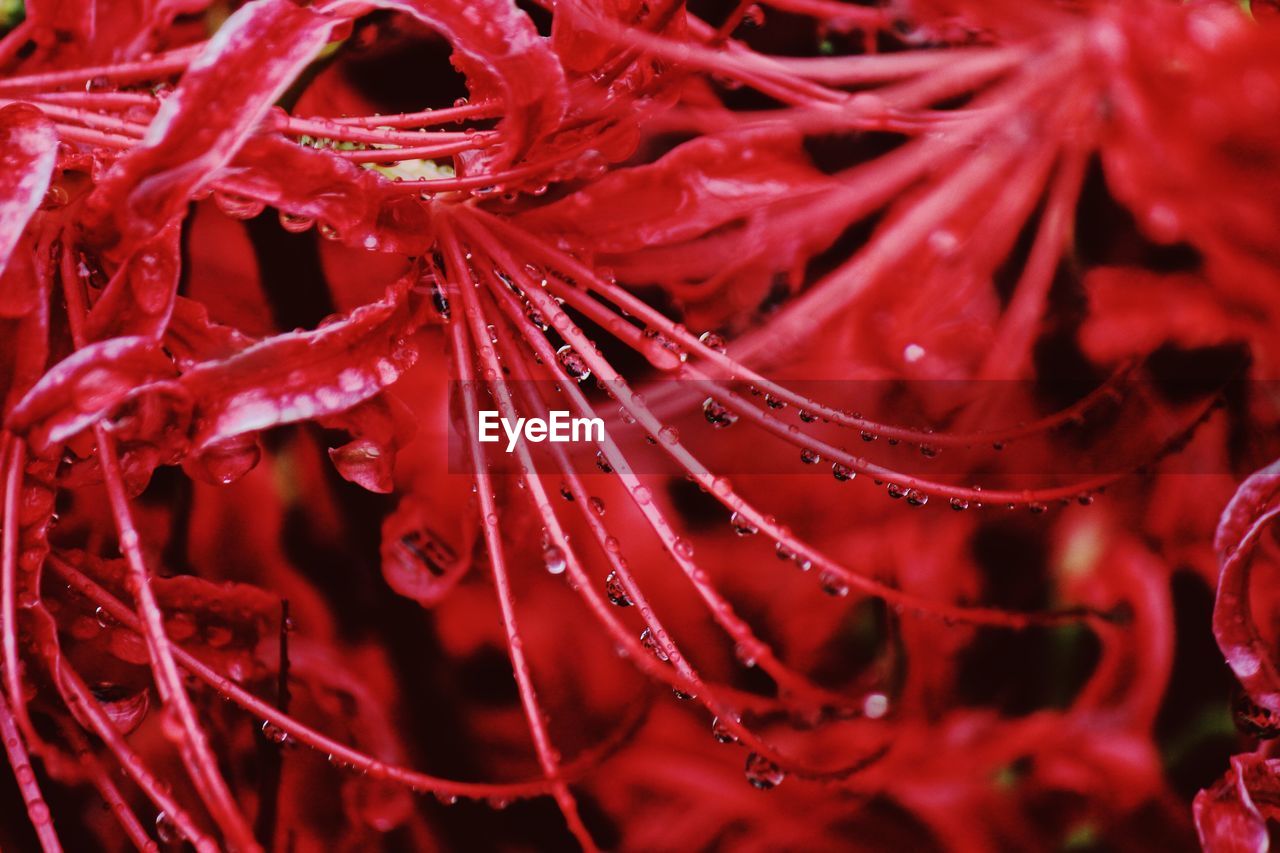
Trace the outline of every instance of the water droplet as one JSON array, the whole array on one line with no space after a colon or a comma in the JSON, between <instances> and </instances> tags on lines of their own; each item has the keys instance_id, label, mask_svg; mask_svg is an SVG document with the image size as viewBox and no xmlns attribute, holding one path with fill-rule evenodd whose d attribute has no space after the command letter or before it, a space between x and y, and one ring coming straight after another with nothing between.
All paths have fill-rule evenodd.
<instances>
[{"instance_id":1,"label":"water droplet","mask_svg":"<svg viewBox=\"0 0 1280 853\"><path fill-rule=\"evenodd\" d=\"M798 411L798 416L800 420L806 423L812 423L818 420L818 416L807 410L802 409Z\"/></svg>"},{"instance_id":2,"label":"water droplet","mask_svg":"<svg viewBox=\"0 0 1280 853\"><path fill-rule=\"evenodd\" d=\"M598 516L604 516L606 509L604 501L600 498L596 496L590 496L589 503Z\"/></svg>"},{"instance_id":3,"label":"water droplet","mask_svg":"<svg viewBox=\"0 0 1280 853\"><path fill-rule=\"evenodd\" d=\"M901 486L893 483L888 483L886 486L886 491L889 497L896 500L902 498L906 492Z\"/></svg>"},{"instance_id":4,"label":"water droplet","mask_svg":"<svg viewBox=\"0 0 1280 853\"><path fill-rule=\"evenodd\" d=\"M665 662L669 660L668 656L661 646L653 636L649 628L645 628L640 635L640 639L642 646L660 660Z\"/></svg>"},{"instance_id":5,"label":"water droplet","mask_svg":"<svg viewBox=\"0 0 1280 853\"><path fill-rule=\"evenodd\" d=\"M1082 506L1088 506L1093 504L1094 500L1094 496L1087 492L1079 494L1076 499L1078 504Z\"/></svg>"},{"instance_id":6,"label":"water droplet","mask_svg":"<svg viewBox=\"0 0 1280 853\"><path fill-rule=\"evenodd\" d=\"M703 409L704 417L708 423L717 428L724 428L732 425L737 422L739 416L713 398L709 397L703 402Z\"/></svg>"},{"instance_id":7,"label":"water droplet","mask_svg":"<svg viewBox=\"0 0 1280 853\"><path fill-rule=\"evenodd\" d=\"M719 334L713 331L705 331L699 336L699 340L705 347L718 353L723 354L727 351L727 344L725 339Z\"/></svg>"},{"instance_id":8,"label":"water droplet","mask_svg":"<svg viewBox=\"0 0 1280 853\"><path fill-rule=\"evenodd\" d=\"M766 405L770 408L775 410L784 408L786 404L785 401L773 396L772 394L766 393L765 398Z\"/></svg>"},{"instance_id":9,"label":"water droplet","mask_svg":"<svg viewBox=\"0 0 1280 853\"><path fill-rule=\"evenodd\" d=\"M603 451L597 451L596 456L596 464L598 469L603 473L608 474L613 473L613 468L609 463Z\"/></svg>"},{"instance_id":10,"label":"water droplet","mask_svg":"<svg viewBox=\"0 0 1280 853\"><path fill-rule=\"evenodd\" d=\"M905 492L905 497L908 504L918 507L926 505L930 497L927 494L916 489L910 489Z\"/></svg>"},{"instance_id":11,"label":"water droplet","mask_svg":"<svg viewBox=\"0 0 1280 853\"><path fill-rule=\"evenodd\" d=\"M785 778L785 774L777 764L761 755L753 752L748 755L745 764L745 775L748 782L754 787L760 790L769 790L780 784Z\"/></svg>"},{"instance_id":12,"label":"water droplet","mask_svg":"<svg viewBox=\"0 0 1280 853\"><path fill-rule=\"evenodd\" d=\"M666 425L661 428L658 434L659 439L664 443L670 446L676 445L679 441L680 437L679 431L675 427L670 425Z\"/></svg>"},{"instance_id":13,"label":"water droplet","mask_svg":"<svg viewBox=\"0 0 1280 853\"><path fill-rule=\"evenodd\" d=\"M744 515L738 512L734 512L730 518L730 523L735 533L739 536L748 536L756 534L759 528Z\"/></svg>"},{"instance_id":14,"label":"water droplet","mask_svg":"<svg viewBox=\"0 0 1280 853\"><path fill-rule=\"evenodd\" d=\"M214 192L213 197L216 206L224 213L232 218L243 219L249 219L255 217L261 213L265 207L264 203L256 199L236 195L222 192Z\"/></svg>"},{"instance_id":15,"label":"water droplet","mask_svg":"<svg viewBox=\"0 0 1280 853\"><path fill-rule=\"evenodd\" d=\"M863 713L866 718L871 719L881 719L886 715L889 709L889 698L883 693L878 692L868 693L864 699L863 704Z\"/></svg>"},{"instance_id":16,"label":"water droplet","mask_svg":"<svg viewBox=\"0 0 1280 853\"><path fill-rule=\"evenodd\" d=\"M282 228L289 233L302 233L308 230L316 223L313 217L291 214L281 210L278 217Z\"/></svg>"},{"instance_id":17,"label":"water droplet","mask_svg":"<svg viewBox=\"0 0 1280 853\"><path fill-rule=\"evenodd\" d=\"M676 554L685 559L691 559L694 554L694 550L693 546L687 539L681 538L677 538L673 544L673 549Z\"/></svg>"},{"instance_id":18,"label":"water droplet","mask_svg":"<svg viewBox=\"0 0 1280 853\"><path fill-rule=\"evenodd\" d=\"M829 570L825 570L819 574L819 582L822 589L829 595L836 597L846 597L849 592L849 586L839 574Z\"/></svg>"},{"instance_id":19,"label":"water droplet","mask_svg":"<svg viewBox=\"0 0 1280 853\"><path fill-rule=\"evenodd\" d=\"M156 814L155 823L155 828L157 837L162 843L169 844L176 842L181 839L182 835L175 821L163 811Z\"/></svg>"},{"instance_id":20,"label":"water droplet","mask_svg":"<svg viewBox=\"0 0 1280 853\"><path fill-rule=\"evenodd\" d=\"M967 510L970 506L970 502L969 500L957 497L950 498L949 506L956 511L962 511Z\"/></svg>"},{"instance_id":21,"label":"water droplet","mask_svg":"<svg viewBox=\"0 0 1280 853\"><path fill-rule=\"evenodd\" d=\"M261 727L261 731L264 737L271 742L280 745L284 745L290 741L290 735L283 729L268 721L264 721Z\"/></svg>"},{"instance_id":22,"label":"water droplet","mask_svg":"<svg viewBox=\"0 0 1280 853\"><path fill-rule=\"evenodd\" d=\"M729 744L736 743L738 739L732 732L728 726L718 717L712 719L712 733L714 738L718 743L725 744Z\"/></svg>"},{"instance_id":23,"label":"water droplet","mask_svg":"<svg viewBox=\"0 0 1280 853\"><path fill-rule=\"evenodd\" d=\"M1028 506L1029 511L1033 514L1042 514L1047 511L1047 507L1044 503L1032 501Z\"/></svg>"},{"instance_id":24,"label":"water droplet","mask_svg":"<svg viewBox=\"0 0 1280 853\"><path fill-rule=\"evenodd\" d=\"M691 700L696 698L696 694L683 690L677 687L673 687L672 690L673 694L677 699L684 700Z\"/></svg>"},{"instance_id":25,"label":"water droplet","mask_svg":"<svg viewBox=\"0 0 1280 853\"><path fill-rule=\"evenodd\" d=\"M612 604L619 607L628 607L633 606L634 602L630 599L622 582L616 571L610 573L606 579L606 592L609 599Z\"/></svg>"},{"instance_id":26,"label":"water droplet","mask_svg":"<svg viewBox=\"0 0 1280 853\"><path fill-rule=\"evenodd\" d=\"M832 475L837 481L844 482L852 480L857 474L849 467L839 462L835 462L832 466Z\"/></svg>"},{"instance_id":27,"label":"water droplet","mask_svg":"<svg viewBox=\"0 0 1280 853\"><path fill-rule=\"evenodd\" d=\"M860 431L860 436L863 441L868 443L873 442L877 439L877 435L875 433L865 430Z\"/></svg>"},{"instance_id":28,"label":"water droplet","mask_svg":"<svg viewBox=\"0 0 1280 853\"><path fill-rule=\"evenodd\" d=\"M45 210L52 210L64 207L68 204L70 199L68 191L59 183L55 181L49 185L40 204L40 209Z\"/></svg>"},{"instance_id":29,"label":"water droplet","mask_svg":"<svg viewBox=\"0 0 1280 853\"><path fill-rule=\"evenodd\" d=\"M101 683L91 688L91 692L101 705L101 709L116 728L126 735L136 730L147 716L150 704L149 693L145 688L135 691L123 686L109 683Z\"/></svg>"},{"instance_id":30,"label":"water droplet","mask_svg":"<svg viewBox=\"0 0 1280 853\"><path fill-rule=\"evenodd\" d=\"M800 457L802 463L810 465L816 464L822 460L820 456L816 451L806 448L801 450Z\"/></svg>"},{"instance_id":31,"label":"water droplet","mask_svg":"<svg viewBox=\"0 0 1280 853\"><path fill-rule=\"evenodd\" d=\"M567 569L567 562L564 550L554 545L545 548L543 553L544 561L547 570L550 574L557 575L561 574Z\"/></svg>"},{"instance_id":32,"label":"water droplet","mask_svg":"<svg viewBox=\"0 0 1280 853\"><path fill-rule=\"evenodd\" d=\"M544 317L537 309L530 305L526 308L525 315L527 320L534 326L541 331L548 331L548 325Z\"/></svg>"},{"instance_id":33,"label":"water droplet","mask_svg":"<svg viewBox=\"0 0 1280 853\"><path fill-rule=\"evenodd\" d=\"M100 606L95 609L94 615L98 625L102 628L110 628L117 624L113 616L103 607Z\"/></svg>"},{"instance_id":34,"label":"water droplet","mask_svg":"<svg viewBox=\"0 0 1280 853\"><path fill-rule=\"evenodd\" d=\"M203 630L203 636L206 643L215 648L222 648L228 646L231 642L234 636L231 628L225 625L215 623L206 625Z\"/></svg>"},{"instance_id":35,"label":"water droplet","mask_svg":"<svg viewBox=\"0 0 1280 853\"><path fill-rule=\"evenodd\" d=\"M937 457L940 452L939 448L933 445L923 444L920 448L921 455L929 459L933 459Z\"/></svg>"},{"instance_id":36,"label":"water droplet","mask_svg":"<svg viewBox=\"0 0 1280 853\"><path fill-rule=\"evenodd\" d=\"M1280 735L1280 715L1254 702L1249 695L1240 689L1232 701L1232 714L1237 729L1249 736L1264 740L1273 739Z\"/></svg>"},{"instance_id":37,"label":"water droplet","mask_svg":"<svg viewBox=\"0 0 1280 853\"><path fill-rule=\"evenodd\" d=\"M225 485L234 482L244 476L257 465L261 457L261 449L254 435L246 435L211 444L188 464L188 470L201 479L214 484Z\"/></svg>"}]
</instances>

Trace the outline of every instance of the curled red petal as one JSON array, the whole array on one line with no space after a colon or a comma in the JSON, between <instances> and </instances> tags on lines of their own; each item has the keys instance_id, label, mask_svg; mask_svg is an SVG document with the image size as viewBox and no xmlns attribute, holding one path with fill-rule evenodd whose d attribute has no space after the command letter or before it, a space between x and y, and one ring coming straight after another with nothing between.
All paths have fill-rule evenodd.
<instances>
[{"instance_id":1,"label":"curled red petal","mask_svg":"<svg viewBox=\"0 0 1280 853\"><path fill-rule=\"evenodd\" d=\"M344 479L377 493L390 493L394 487L393 475L396 452L413 437L416 427L411 410L395 396L384 392L348 410L320 420L321 425L329 428L345 430L353 436L351 441L338 447L329 449L328 453L338 471Z\"/></svg>"},{"instance_id":2,"label":"curled red petal","mask_svg":"<svg viewBox=\"0 0 1280 853\"><path fill-rule=\"evenodd\" d=\"M198 402L196 450L282 424L319 418L352 408L393 383L416 360L417 350L405 337L414 329L415 317L409 303L407 281L391 287L386 298L359 308L312 331L288 333L269 338L227 358L198 365L182 375L181 383Z\"/></svg>"},{"instance_id":3,"label":"curled red petal","mask_svg":"<svg viewBox=\"0 0 1280 853\"><path fill-rule=\"evenodd\" d=\"M797 132L772 128L697 139L679 147L655 163L615 172L568 197L522 216L525 225L576 238L599 253L624 253L687 241L763 209L773 200L794 198L797 193L823 185L822 174L808 164Z\"/></svg>"},{"instance_id":4,"label":"curled red petal","mask_svg":"<svg viewBox=\"0 0 1280 853\"><path fill-rule=\"evenodd\" d=\"M157 341L163 333L172 312L180 276L180 227L171 224L143 245L122 264L87 317L84 329L86 339L92 341L115 337L138 336Z\"/></svg>"},{"instance_id":5,"label":"curled red petal","mask_svg":"<svg viewBox=\"0 0 1280 853\"><path fill-rule=\"evenodd\" d=\"M4 268L18 243L28 222L37 210L47 190L56 160L58 139L54 127L39 110L27 105L17 104L0 109L0 272Z\"/></svg>"},{"instance_id":6,"label":"curled red petal","mask_svg":"<svg viewBox=\"0 0 1280 853\"><path fill-rule=\"evenodd\" d=\"M556 128L565 114L568 98L564 71L547 40L540 35L529 16L511 0L402 0L383 0L375 5L405 12L441 32L455 47L454 63L466 75L473 100L499 99L503 104L503 119L500 125L506 143L496 151L477 156L471 163L475 169L498 170L523 156L536 141Z\"/></svg>"},{"instance_id":7,"label":"curled red petal","mask_svg":"<svg viewBox=\"0 0 1280 853\"><path fill-rule=\"evenodd\" d=\"M50 369L14 408L6 423L7 428L21 434L26 432L33 447L42 449L71 437L105 417L118 405L145 386L175 374L173 363L149 340L139 336L112 339L91 344L72 354Z\"/></svg>"},{"instance_id":8,"label":"curled red petal","mask_svg":"<svg viewBox=\"0 0 1280 853\"><path fill-rule=\"evenodd\" d=\"M255 340L231 327L212 322L204 305L193 300L177 297L171 319L164 340L165 349L172 355L179 366L184 369L192 367L201 362L227 358L253 345Z\"/></svg>"},{"instance_id":9,"label":"curled red petal","mask_svg":"<svg viewBox=\"0 0 1280 853\"><path fill-rule=\"evenodd\" d=\"M285 0L254 0L234 13L200 55L192 61L176 90L164 101L141 144L122 157L89 199L105 242L123 241L119 251L124 256L181 215L191 194L209 183L220 169L233 158L286 88L328 41L339 20Z\"/></svg>"},{"instance_id":10,"label":"curled red petal","mask_svg":"<svg viewBox=\"0 0 1280 853\"><path fill-rule=\"evenodd\" d=\"M1275 762L1268 762L1257 756L1247 755L1233 757L1229 772L1212 787L1201 791L1194 800L1193 813L1201 844L1208 853L1251 853L1267 849L1269 845L1266 818L1255 802L1250 788L1261 784L1274 793L1275 770L1269 766Z\"/></svg>"},{"instance_id":11,"label":"curled red petal","mask_svg":"<svg viewBox=\"0 0 1280 853\"><path fill-rule=\"evenodd\" d=\"M391 186L374 172L322 151L301 146L278 137L263 136L250 140L240 153L228 174L257 198L297 217L316 220L326 225L326 235L361 249L420 254L429 247L432 239L428 206L418 197L391 190Z\"/></svg>"},{"instance_id":12,"label":"curled red petal","mask_svg":"<svg viewBox=\"0 0 1280 853\"><path fill-rule=\"evenodd\" d=\"M1253 553L1261 534L1280 514L1280 462L1276 462L1248 478L1237 492L1222 515L1215 538L1215 546L1222 562L1212 624L1217 642L1229 665L1254 702L1274 712L1280 712L1280 673L1268 644L1261 635L1251 610L1250 577Z\"/></svg>"}]
</instances>

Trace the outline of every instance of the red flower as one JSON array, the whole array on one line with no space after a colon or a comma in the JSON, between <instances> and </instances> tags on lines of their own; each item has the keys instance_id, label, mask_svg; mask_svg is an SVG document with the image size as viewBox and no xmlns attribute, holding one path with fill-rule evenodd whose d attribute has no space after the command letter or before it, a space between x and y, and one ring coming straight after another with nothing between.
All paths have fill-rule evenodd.
<instances>
[{"instance_id":1,"label":"red flower","mask_svg":"<svg viewBox=\"0 0 1280 853\"><path fill-rule=\"evenodd\" d=\"M0 543L0 728L32 831L5 820L0 847L192 843L196 848L454 846L1043 848L1136 843L1262 849L1277 777L1265 743L1280 712L1267 596L1253 574L1271 555L1272 469L1248 479L1211 535L1237 475L1275 454L1267 382L1275 368L1276 41L1262 3L1180 3L771 0L702 15L677 2L253 2L233 8L146 2L112 12L34 2L0 42L0 283L3 527ZM607 433L578 447L483 441L480 411L517 419L600 418ZM1220 730L1231 686L1193 604L1219 584L1212 629L1239 684L1242 736ZM85 808L87 789L111 809Z\"/></svg>"}]
</instances>

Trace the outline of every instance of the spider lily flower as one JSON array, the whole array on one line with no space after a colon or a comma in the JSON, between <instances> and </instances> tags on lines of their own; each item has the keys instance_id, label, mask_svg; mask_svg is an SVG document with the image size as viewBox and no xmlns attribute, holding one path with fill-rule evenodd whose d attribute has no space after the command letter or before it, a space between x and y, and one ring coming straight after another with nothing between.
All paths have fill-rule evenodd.
<instances>
[{"instance_id":1,"label":"spider lily flower","mask_svg":"<svg viewBox=\"0 0 1280 853\"><path fill-rule=\"evenodd\" d=\"M665 846L847 846L851 835L970 850L1199 837L1208 847L1262 846L1274 773L1263 752L1242 755L1190 805L1166 779L1183 771L1166 739L1183 669L1177 575L1220 585L1213 629L1263 735L1277 706L1268 649L1249 608L1249 560L1271 516L1265 472L1244 485L1219 528L1220 568L1206 544L1242 459L1275 450L1248 432L1276 422L1259 393L1274 364L1274 36L1262 3L901 1L879 5L783 0L701 14L678 2L252 2L233 8L151 6L110 18L33 3L0 41L0 324L4 430L0 450L0 729L34 839L47 851L75 841L247 850L297 844L521 845L642 848ZM86 816L77 789L91 789L110 810ZM561 417L589 429L543 443Z\"/></svg>"}]
</instances>

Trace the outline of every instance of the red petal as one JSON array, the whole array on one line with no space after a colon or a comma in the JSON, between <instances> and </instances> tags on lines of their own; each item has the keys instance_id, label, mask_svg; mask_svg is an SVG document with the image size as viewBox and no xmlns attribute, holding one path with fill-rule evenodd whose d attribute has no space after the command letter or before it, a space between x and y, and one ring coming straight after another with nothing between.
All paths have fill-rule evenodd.
<instances>
[{"instance_id":1,"label":"red petal","mask_svg":"<svg viewBox=\"0 0 1280 853\"><path fill-rule=\"evenodd\" d=\"M123 401L157 380L175 375L174 365L157 348L153 342L139 336L107 340L86 346L51 368L16 406L8 418L7 428L22 433L30 432L31 444L38 449L64 441L107 415Z\"/></svg>"},{"instance_id":2,"label":"red petal","mask_svg":"<svg viewBox=\"0 0 1280 853\"><path fill-rule=\"evenodd\" d=\"M38 208L48 188L57 155L58 139L53 126L39 110L27 105L16 104L0 109L0 270L4 269L28 222Z\"/></svg>"},{"instance_id":3,"label":"red petal","mask_svg":"<svg viewBox=\"0 0 1280 853\"><path fill-rule=\"evenodd\" d=\"M159 341L172 312L181 270L180 248L181 230L176 224L164 229L154 238L142 246L121 265L90 312L85 323L84 333L87 340L96 341L115 337L136 336Z\"/></svg>"},{"instance_id":4,"label":"red petal","mask_svg":"<svg viewBox=\"0 0 1280 853\"><path fill-rule=\"evenodd\" d=\"M163 103L141 144L122 157L90 198L90 205L99 217L104 239L112 243L117 236L124 242L119 253L126 255L182 215L190 195L213 180L216 172L232 159L292 81L326 44L338 20L284 0L258 0L241 8L220 28L203 53L192 62L175 91Z\"/></svg>"},{"instance_id":5,"label":"red petal","mask_svg":"<svg viewBox=\"0 0 1280 853\"><path fill-rule=\"evenodd\" d=\"M1251 613L1250 590L1250 574L1253 552L1261 534L1280 513L1280 461L1250 476L1240 488L1222 515L1214 542L1222 563L1213 621L1214 633L1227 662L1255 703L1273 712L1280 711L1280 677L1267 642L1262 637Z\"/></svg>"},{"instance_id":6,"label":"red petal","mask_svg":"<svg viewBox=\"0 0 1280 853\"><path fill-rule=\"evenodd\" d=\"M1251 853L1268 849L1269 843L1266 821L1250 794L1249 780L1260 781L1274 777L1274 771L1267 769L1264 761L1256 756L1237 756L1232 759L1232 769L1214 786L1199 793L1193 802L1193 813L1202 845L1210 853ZM1266 787L1275 787L1273 782Z\"/></svg>"},{"instance_id":7,"label":"red petal","mask_svg":"<svg viewBox=\"0 0 1280 853\"><path fill-rule=\"evenodd\" d=\"M564 115L568 99L564 71L545 38L541 37L529 17L511 0L434 0L430 2L377 2L377 7L402 10L444 34L455 48L454 62L466 75L473 100L501 99L505 108L500 126L506 143L491 155L478 156L473 162L485 169L498 170L524 155L533 143L556 128Z\"/></svg>"},{"instance_id":8,"label":"red petal","mask_svg":"<svg viewBox=\"0 0 1280 853\"><path fill-rule=\"evenodd\" d=\"M351 442L329 450L329 456L344 479L377 493L389 493L394 489L393 475L396 451L412 438L416 428L411 412L403 402L388 393L383 393L349 410L321 420L321 425L329 428L346 430L354 437Z\"/></svg>"},{"instance_id":9,"label":"red petal","mask_svg":"<svg viewBox=\"0 0 1280 853\"><path fill-rule=\"evenodd\" d=\"M350 408L365 401L395 381L416 359L416 348L405 340L415 324L408 302L408 285L403 283L390 289L386 299L360 308L313 331L289 333L270 338L228 358L200 364L183 375L181 382L198 402L197 449L282 424L324 417Z\"/></svg>"}]
</instances>

